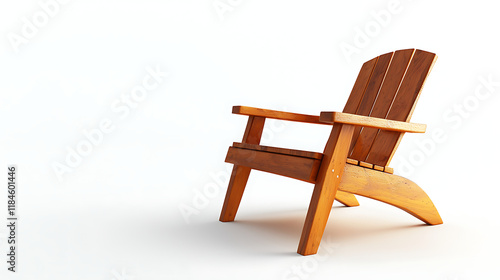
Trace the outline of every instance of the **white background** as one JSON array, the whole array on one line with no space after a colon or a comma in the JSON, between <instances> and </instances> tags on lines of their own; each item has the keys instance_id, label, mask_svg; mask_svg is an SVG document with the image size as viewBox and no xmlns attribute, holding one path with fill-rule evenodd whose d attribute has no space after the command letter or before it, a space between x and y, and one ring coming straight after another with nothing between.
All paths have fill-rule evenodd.
<instances>
[{"instance_id":1,"label":"white background","mask_svg":"<svg viewBox=\"0 0 500 280\"><path fill-rule=\"evenodd\" d=\"M500 103L500 84L485 90L480 79L499 81L498 8L490 1L400 1L388 9L389 1L288 1L73 1L52 7L53 16L26 37L22 32L28 22L43 21L43 10L38 1L2 1L0 5L0 164L2 171L0 246L1 279L294 279L500 279L498 263L500 224L498 217L498 110ZM439 57L426 83L412 121L429 125L427 134L406 135L392 163L396 171L419 184L429 194L443 217L444 225L429 227L399 209L360 197L361 207L345 208L335 204L318 255L305 257L295 254L313 185L281 177L253 171L235 223L218 223L230 165L223 162L228 145L241 139L247 117L230 114L232 105L243 105L311 114L342 110L362 63L381 54L403 48L417 48L436 53ZM321 152L329 131L312 125L269 122L262 144ZM18 166L18 273L7 272L6 181L8 164ZM82 132L97 129L103 119L110 119L115 127L60 181L52 165L64 164L69 151L86 139ZM125 117L112 110L112 104L141 84L150 67L170 74ZM445 139L438 143L430 137L436 129L444 132ZM346 43L357 49L355 54L345 55L340 47ZM388 14L384 21L377 23L375 14ZM25 38L19 45L11 43L15 36ZM412 162L412 171L401 167L406 162ZM218 12L213 3L217 5L231 9ZM191 209L192 213L183 215L180 209ZM456 111L465 104L463 116ZM417 142L428 143L425 150ZM481 100L473 95L479 89Z\"/></svg>"}]
</instances>

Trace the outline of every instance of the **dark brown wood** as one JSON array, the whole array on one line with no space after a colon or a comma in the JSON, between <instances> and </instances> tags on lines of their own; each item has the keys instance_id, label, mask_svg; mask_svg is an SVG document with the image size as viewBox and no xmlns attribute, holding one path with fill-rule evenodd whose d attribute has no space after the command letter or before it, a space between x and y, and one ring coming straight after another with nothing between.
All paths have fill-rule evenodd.
<instances>
[{"instance_id":1,"label":"dark brown wood","mask_svg":"<svg viewBox=\"0 0 500 280\"><path fill-rule=\"evenodd\" d=\"M365 116L369 116L382 84L384 82L387 70L391 62L394 53L388 53L380 56L374 69L363 96L357 109L355 114Z\"/></svg>"},{"instance_id":2,"label":"dark brown wood","mask_svg":"<svg viewBox=\"0 0 500 280\"><path fill-rule=\"evenodd\" d=\"M413 56L404 78L401 84L397 94L388 113L386 118L390 120L402 121L406 122L410 120L413 111L424 83L437 57L435 54L419 50L416 50ZM403 134L396 132L384 131L380 131L373 142L370 152L366 158L366 161L376 165L387 166Z\"/></svg>"},{"instance_id":3,"label":"dark brown wood","mask_svg":"<svg viewBox=\"0 0 500 280\"><path fill-rule=\"evenodd\" d=\"M275 153L258 150L245 149L234 147L230 147L225 160L226 162L251 168L300 180L311 183L315 182L321 160L314 158Z\"/></svg>"},{"instance_id":4,"label":"dark brown wood","mask_svg":"<svg viewBox=\"0 0 500 280\"><path fill-rule=\"evenodd\" d=\"M232 147L236 147L238 148L255 150L281 154L297 156L302 157L312 158L321 160L323 158L323 154L320 153L297 150L282 148L273 147L258 145L234 142Z\"/></svg>"},{"instance_id":5,"label":"dark brown wood","mask_svg":"<svg viewBox=\"0 0 500 280\"><path fill-rule=\"evenodd\" d=\"M376 98L369 116L379 118L386 118L393 100L397 93L413 54L415 50L413 49L406 50L401 50L395 52L386 74L384 81ZM368 154L372 146L374 140L379 131L379 129L365 127L359 135L355 143L351 152L350 157L358 160L365 161Z\"/></svg>"},{"instance_id":6,"label":"dark brown wood","mask_svg":"<svg viewBox=\"0 0 500 280\"><path fill-rule=\"evenodd\" d=\"M265 118L256 116L250 116L248 119L247 125L243 136L242 143L255 144L259 144L261 139L262 134L265 123Z\"/></svg>"},{"instance_id":7,"label":"dark brown wood","mask_svg":"<svg viewBox=\"0 0 500 280\"><path fill-rule=\"evenodd\" d=\"M373 59L364 63L360 71L352 89L349 97L344 108L343 112L348 113L352 113L352 114L356 113L358 107L363 97L364 93L372 75L374 67L377 63L379 56Z\"/></svg>"},{"instance_id":8,"label":"dark brown wood","mask_svg":"<svg viewBox=\"0 0 500 280\"><path fill-rule=\"evenodd\" d=\"M354 114L364 116L369 116L375 100L378 94L380 88L384 80L387 69L392 59L393 53L388 53L383 55L379 56L378 60L373 70L373 72L364 92L356 111L352 113ZM352 156L352 148L357 140L362 129L362 127L355 127L353 136L353 140L351 143L351 151L349 156L354 159L359 160L358 158Z\"/></svg>"}]
</instances>

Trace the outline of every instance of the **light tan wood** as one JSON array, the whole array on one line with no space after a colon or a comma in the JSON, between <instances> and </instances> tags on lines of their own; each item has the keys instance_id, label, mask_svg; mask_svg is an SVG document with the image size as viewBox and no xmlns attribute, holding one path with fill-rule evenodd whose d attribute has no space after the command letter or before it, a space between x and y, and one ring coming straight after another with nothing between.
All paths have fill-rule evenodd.
<instances>
[{"instance_id":1,"label":"light tan wood","mask_svg":"<svg viewBox=\"0 0 500 280\"><path fill-rule=\"evenodd\" d=\"M347 163L353 165L360 166L366 168L370 168L378 171L382 171L388 173L393 174L394 172L393 168L386 166L381 166L370 164L371 163L362 162L352 159L348 158L346 162Z\"/></svg>"},{"instance_id":2,"label":"light tan wood","mask_svg":"<svg viewBox=\"0 0 500 280\"><path fill-rule=\"evenodd\" d=\"M353 194L337 190L335 197L335 201L336 200L345 206L350 207L360 206L359 205L359 203L355 196Z\"/></svg>"},{"instance_id":3,"label":"light tan wood","mask_svg":"<svg viewBox=\"0 0 500 280\"><path fill-rule=\"evenodd\" d=\"M319 122L319 116L309 115L303 114L299 114L287 112L272 110L258 108L243 106L233 106L233 114L237 114L253 116L283 120L308 123L317 124L322 124L324 125L328 123Z\"/></svg>"},{"instance_id":4,"label":"light tan wood","mask_svg":"<svg viewBox=\"0 0 500 280\"><path fill-rule=\"evenodd\" d=\"M382 130L403 132L424 133L426 129L426 125L424 124L409 123L378 118L369 117L345 113L335 112L321 112L320 121L328 123L341 123L354 125L359 126L377 128Z\"/></svg>"},{"instance_id":5,"label":"light tan wood","mask_svg":"<svg viewBox=\"0 0 500 280\"><path fill-rule=\"evenodd\" d=\"M359 164L359 161L352 159L348 158L346 162L350 164L357 165Z\"/></svg>"},{"instance_id":6,"label":"light tan wood","mask_svg":"<svg viewBox=\"0 0 500 280\"><path fill-rule=\"evenodd\" d=\"M426 223L432 225L442 224L442 220L438 212L433 203L424 191L417 185L413 182L405 178L399 176L351 165L346 165L339 189L340 190L363 196L384 202L399 208L405 211Z\"/></svg>"},{"instance_id":7,"label":"light tan wood","mask_svg":"<svg viewBox=\"0 0 500 280\"><path fill-rule=\"evenodd\" d=\"M378 171L384 171L384 167L382 166L374 165L373 168L374 169Z\"/></svg>"},{"instance_id":8,"label":"light tan wood","mask_svg":"<svg viewBox=\"0 0 500 280\"><path fill-rule=\"evenodd\" d=\"M345 167L351 140L354 130L354 126L341 124L334 125L330 136L325 148L323 160L318 175L309 207L297 252L302 255L310 255L316 253L320 244L336 193L339 184Z\"/></svg>"},{"instance_id":9,"label":"light tan wood","mask_svg":"<svg viewBox=\"0 0 500 280\"><path fill-rule=\"evenodd\" d=\"M374 165L369 163L360 161L359 164L359 166L372 169L374 168Z\"/></svg>"},{"instance_id":10,"label":"light tan wood","mask_svg":"<svg viewBox=\"0 0 500 280\"><path fill-rule=\"evenodd\" d=\"M241 166L234 164L233 169L228 186L228 188L219 220L222 222L234 221L238 209L251 171L251 168L246 166ZM249 117L242 141L244 143L255 144L259 144L262 135L265 122L265 118L253 116Z\"/></svg>"}]
</instances>

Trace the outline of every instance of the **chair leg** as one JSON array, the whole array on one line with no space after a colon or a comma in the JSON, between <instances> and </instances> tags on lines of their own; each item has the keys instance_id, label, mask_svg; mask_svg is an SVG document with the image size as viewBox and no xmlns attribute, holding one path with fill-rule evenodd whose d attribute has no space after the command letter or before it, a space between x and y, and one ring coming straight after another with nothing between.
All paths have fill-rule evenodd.
<instances>
[{"instance_id":1,"label":"chair leg","mask_svg":"<svg viewBox=\"0 0 500 280\"><path fill-rule=\"evenodd\" d=\"M344 191L374 199L397 207L403 210L424 222L430 225L435 225L442 224L443 222L436 208L431 200L425 192L416 184L410 180L399 176L356 166L348 165L345 169L339 189Z\"/></svg>"},{"instance_id":2,"label":"chair leg","mask_svg":"<svg viewBox=\"0 0 500 280\"><path fill-rule=\"evenodd\" d=\"M316 254L324 232L333 203L335 196L335 187L329 186L325 184L317 184L314 189L313 194L308 211L297 252L302 255L307 255Z\"/></svg>"},{"instance_id":3,"label":"chair leg","mask_svg":"<svg viewBox=\"0 0 500 280\"><path fill-rule=\"evenodd\" d=\"M219 220L222 222L227 222L234 221L238 208L250 174L251 168L244 166L237 165L235 164L232 172L225 199ZM265 117L251 116L248 119L247 125L243 136L242 143L259 144L263 132L265 121Z\"/></svg>"},{"instance_id":4,"label":"chair leg","mask_svg":"<svg viewBox=\"0 0 500 280\"><path fill-rule=\"evenodd\" d=\"M234 221L237 211L239 206L250 174L251 168L246 167L244 166L234 165L232 173L230 179L227 192L219 220L222 222L227 222Z\"/></svg>"},{"instance_id":5,"label":"chair leg","mask_svg":"<svg viewBox=\"0 0 500 280\"><path fill-rule=\"evenodd\" d=\"M353 207L358 206L360 205L358 201L354 195L346 192L340 191L338 190L336 194L335 199L336 200L342 204L347 207Z\"/></svg>"},{"instance_id":6,"label":"chair leg","mask_svg":"<svg viewBox=\"0 0 500 280\"><path fill-rule=\"evenodd\" d=\"M302 233L297 252L302 255L307 255L316 254L324 232L335 197L337 193L337 189L340 183L346 162L347 155L354 129L354 127L349 125L334 125L327 144L325 148L323 160L318 173L318 177L315 185Z\"/></svg>"}]
</instances>

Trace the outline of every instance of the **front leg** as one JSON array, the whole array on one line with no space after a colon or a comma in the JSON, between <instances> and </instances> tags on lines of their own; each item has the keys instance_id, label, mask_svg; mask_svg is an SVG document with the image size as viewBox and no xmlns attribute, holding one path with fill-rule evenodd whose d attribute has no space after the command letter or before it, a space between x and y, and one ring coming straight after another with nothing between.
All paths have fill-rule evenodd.
<instances>
[{"instance_id":1,"label":"front leg","mask_svg":"<svg viewBox=\"0 0 500 280\"><path fill-rule=\"evenodd\" d=\"M320 168L303 229L297 252L302 255L307 255L316 254L320 244L337 191L346 163L347 156L354 130L353 125L335 124L332 129L331 135L325 148L324 155Z\"/></svg>"},{"instance_id":2,"label":"front leg","mask_svg":"<svg viewBox=\"0 0 500 280\"><path fill-rule=\"evenodd\" d=\"M244 166L234 165L225 199L219 220L222 222L227 222L234 221L237 212L250 174L251 168ZM261 139L265 122L265 117L260 117L250 116L248 120L245 132L241 143L259 144Z\"/></svg>"}]
</instances>

